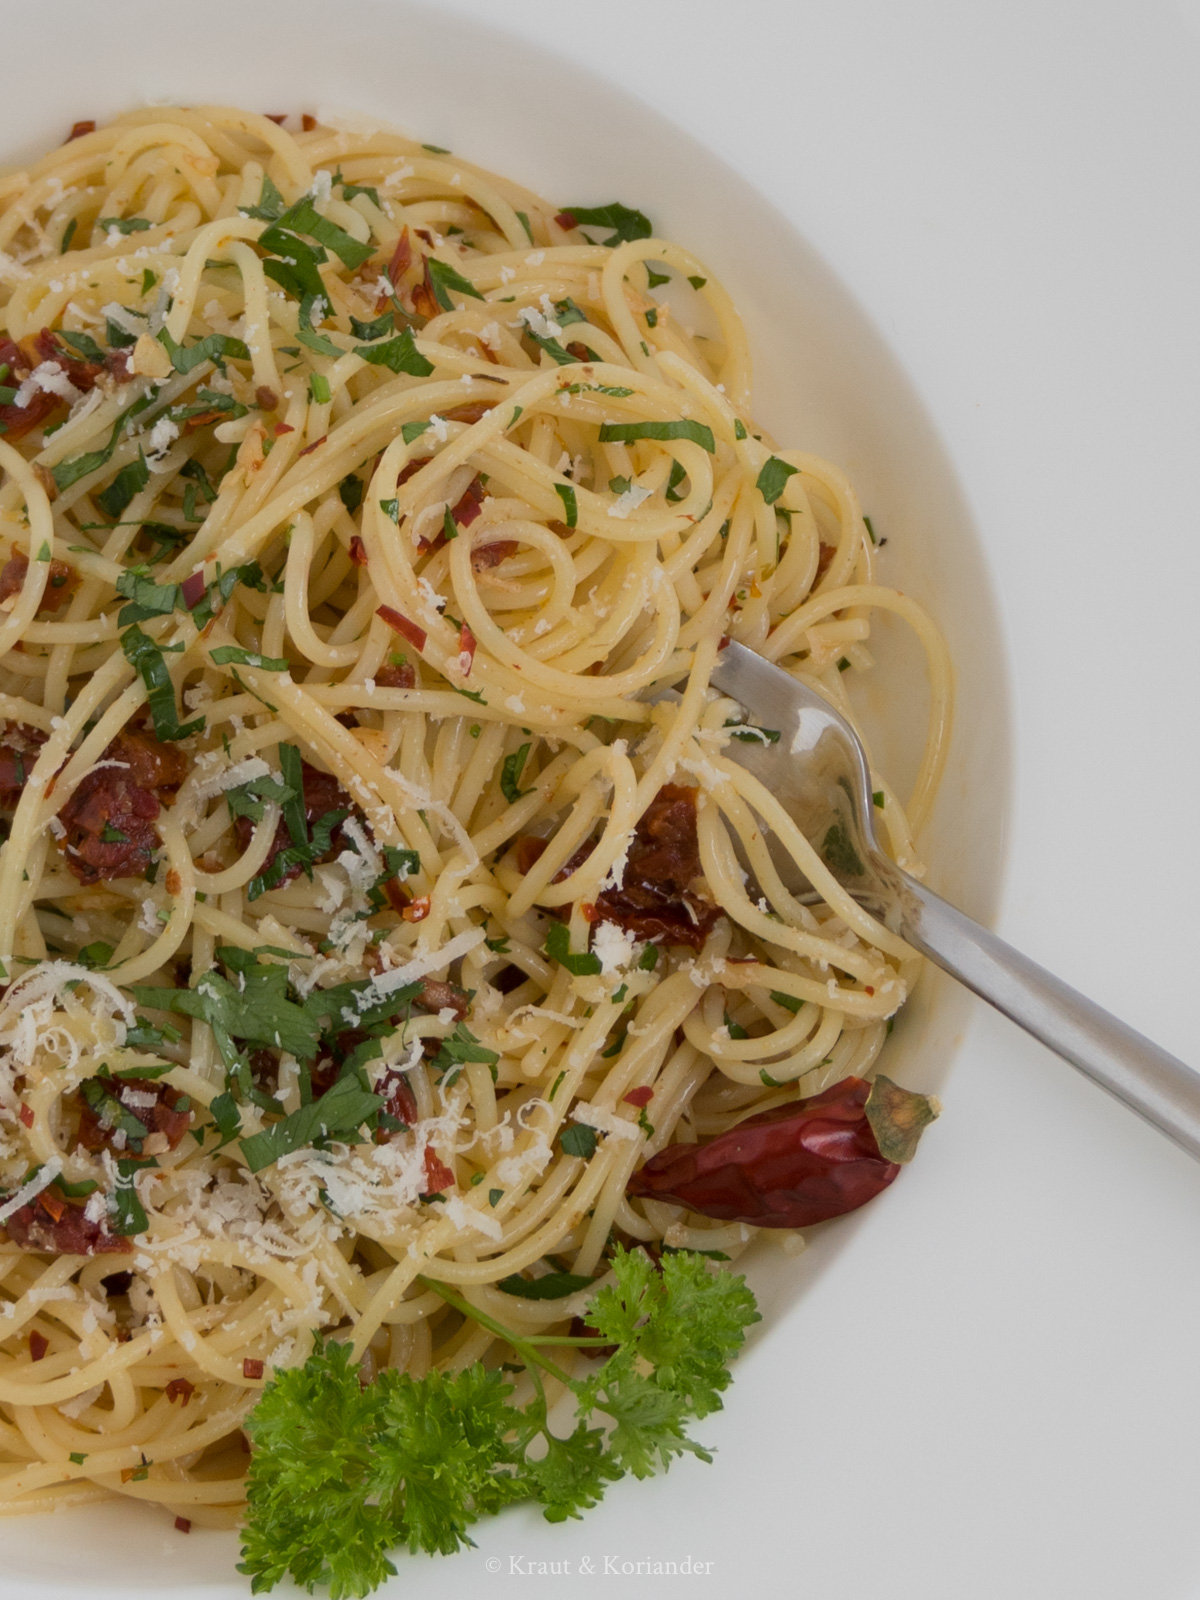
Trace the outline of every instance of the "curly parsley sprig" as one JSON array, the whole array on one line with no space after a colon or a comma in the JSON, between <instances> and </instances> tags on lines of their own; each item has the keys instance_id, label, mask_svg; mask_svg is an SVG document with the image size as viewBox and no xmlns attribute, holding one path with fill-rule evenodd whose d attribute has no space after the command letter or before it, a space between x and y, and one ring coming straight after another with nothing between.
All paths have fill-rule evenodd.
<instances>
[{"instance_id":1,"label":"curly parsley sprig","mask_svg":"<svg viewBox=\"0 0 1200 1600\"><path fill-rule=\"evenodd\" d=\"M684 1452L711 1461L709 1453L686 1433L687 1424L720 1408L731 1361L759 1313L742 1277L708 1269L699 1254L665 1253L659 1270L644 1252L617 1250L611 1263L615 1281L597 1292L585 1313L596 1337L519 1336L475 1308L445 1285L427 1282L449 1304L497 1334L526 1363L536 1390L524 1408L510 1405L511 1385L479 1361L461 1372L432 1371L419 1380L389 1368L363 1389L346 1343L320 1339L304 1367L276 1373L245 1422L253 1444L241 1565L257 1594L288 1576L309 1589L328 1584L333 1600L365 1596L396 1571L388 1552L397 1548L448 1554L471 1542L467 1530L477 1520L519 1500L539 1502L548 1521L566 1520L599 1503L608 1484L629 1472L642 1479ZM593 1374L574 1379L545 1354L546 1345L617 1346ZM566 1438L551 1432L541 1371L563 1383L576 1398L576 1426Z\"/></svg>"}]
</instances>

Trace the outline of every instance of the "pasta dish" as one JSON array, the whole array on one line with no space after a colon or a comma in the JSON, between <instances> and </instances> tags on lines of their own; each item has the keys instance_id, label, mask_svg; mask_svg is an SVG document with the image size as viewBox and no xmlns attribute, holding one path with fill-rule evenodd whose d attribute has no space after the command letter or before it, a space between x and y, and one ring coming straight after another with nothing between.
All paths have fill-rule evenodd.
<instances>
[{"instance_id":1,"label":"pasta dish","mask_svg":"<svg viewBox=\"0 0 1200 1600\"><path fill-rule=\"evenodd\" d=\"M722 643L738 639L813 684L853 719L846 685L871 666L870 619L882 608L913 627L930 662L931 724L915 793L902 801L877 774L875 802L892 855L909 870L943 759L951 690L943 643L915 601L876 580L877 539L848 480L832 463L773 441L752 418L748 348L731 298L701 262L625 204L562 206L411 138L215 107L150 108L92 127L0 182L0 1193L0 1492L9 1511L41 1510L117 1495L160 1504L181 1525L235 1526L245 1514L248 1414L266 1384L336 1342L362 1378L519 1367L496 1325L532 1342L559 1330L566 1376L588 1370L588 1307L618 1258L735 1260L759 1225L655 1195L636 1174L664 1151L705 1142L852 1080L866 1081L917 972L913 951L850 898L825 854L736 759L738 744L779 738L708 684ZM816 892L798 899L784 887L767 844L792 856Z\"/></svg>"}]
</instances>

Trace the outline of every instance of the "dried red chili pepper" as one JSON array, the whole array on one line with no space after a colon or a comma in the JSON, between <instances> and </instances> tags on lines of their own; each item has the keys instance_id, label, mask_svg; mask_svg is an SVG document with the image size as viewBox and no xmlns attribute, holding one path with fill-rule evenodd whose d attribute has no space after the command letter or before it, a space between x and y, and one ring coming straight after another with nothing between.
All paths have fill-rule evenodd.
<instances>
[{"instance_id":1,"label":"dried red chili pepper","mask_svg":"<svg viewBox=\"0 0 1200 1600\"><path fill-rule=\"evenodd\" d=\"M939 1115L936 1100L906 1090L881 1075L871 1082L852 1076L809 1098L750 1117L727 1132L696 1144L674 1144L656 1154L629 1180L628 1193L685 1206L700 1215L763 1227L802 1228L855 1210L886 1188L913 1155L923 1127Z\"/></svg>"}]
</instances>

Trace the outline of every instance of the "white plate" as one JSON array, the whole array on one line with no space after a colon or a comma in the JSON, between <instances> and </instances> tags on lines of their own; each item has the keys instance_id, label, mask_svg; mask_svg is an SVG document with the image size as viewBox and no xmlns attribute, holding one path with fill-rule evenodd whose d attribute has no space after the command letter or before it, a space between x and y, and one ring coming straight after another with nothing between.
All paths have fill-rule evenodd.
<instances>
[{"instance_id":1,"label":"white plate","mask_svg":"<svg viewBox=\"0 0 1200 1600\"><path fill-rule=\"evenodd\" d=\"M1197 38L1166 5L1077 8L1067 0L908 6L812 0L801 9L695 0L685 7L607 0L603 10L507 0L505 17L523 43L434 9L346 0L336 8L221 0L186 16L140 0L112 9L63 0L51 12L6 17L6 56L22 64L0 112L0 152L34 153L74 121L151 97L366 109L569 201L627 199L711 262L746 311L757 360L761 418L783 438L825 451L851 471L889 544L886 574L930 604L949 633L960 685L954 764L927 847L937 884L980 915L993 909L1010 775L1007 703L1015 687L1017 763L1005 933L1181 1053L1194 1053L1188 980L1198 957L1196 855L1171 834L1200 777L1195 712L1196 495L1184 464L1195 441L1196 299ZM479 1528L479 1548L449 1560L404 1559L396 1593L454 1596L526 1589L539 1561L571 1564L555 1586L618 1576L626 1594L657 1593L666 1579L636 1572L638 1561L698 1563L709 1593L950 1600L1176 1597L1200 1592L1189 1513L1193 1504L1200 1171L1000 1022L976 1016L922 1157L883 1202L828 1230L800 1264L772 1257L755 1273L768 1323L738 1368L726 1411L700 1430L720 1454L643 1485L621 1483L586 1521L556 1528L518 1511ZM0 1595L243 1595L230 1541L122 1508L0 1527ZM967 1025L968 1005L946 983L916 1002L894 1040L896 1070L922 1085L941 1078ZM988 571L1005 619L1007 662L997 642ZM454 11L490 16L488 0L459 0Z\"/></svg>"}]
</instances>

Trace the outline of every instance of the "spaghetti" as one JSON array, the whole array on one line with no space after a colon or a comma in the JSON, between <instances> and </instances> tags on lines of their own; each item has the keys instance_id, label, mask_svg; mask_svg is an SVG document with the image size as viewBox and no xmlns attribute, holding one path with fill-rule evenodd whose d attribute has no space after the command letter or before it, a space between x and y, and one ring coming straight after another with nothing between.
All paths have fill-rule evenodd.
<instances>
[{"instance_id":1,"label":"spaghetti","mask_svg":"<svg viewBox=\"0 0 1200 1600\"><path fill-rule=\"evenodd\" d=\"M9 819L0 861L0 1222L0 1504L20 1512L122 1494L214 1526L238 1520L247 1459L240 1424L272 1368L303 1363L320 1328L348 1341L367 1369L461 1367L494 1350L493 1333L459 1317L420 1280L428 1274L525 1334L578 1315L588 1291L543 1300L519 1287L545 1265L599 1282L611 1238L740 1254L753 1233L625 1193L631 1172L653 1153L870 1070L916 973L912 951L850 899L773 798L729 753L731 739L770 739L708 683L724 635L743 641L815 685L850 716L843 674L868 668L871 612L890 609L915 629L929 660L933 702L924 764L908 808L876 777L884 832L906 868L941 769L951 688L942 641L915 602L876 581L874 541L851 486L833 465L773 444L751 420L749 353L731 300L700 262L622 205L560 212L514 184L393 133L291 123L230 109L151 107L89 130L1 183L0 805ZM787 893L765 849L767 827L828 896L811 906Z\"/></svg>"}]
</instances>

